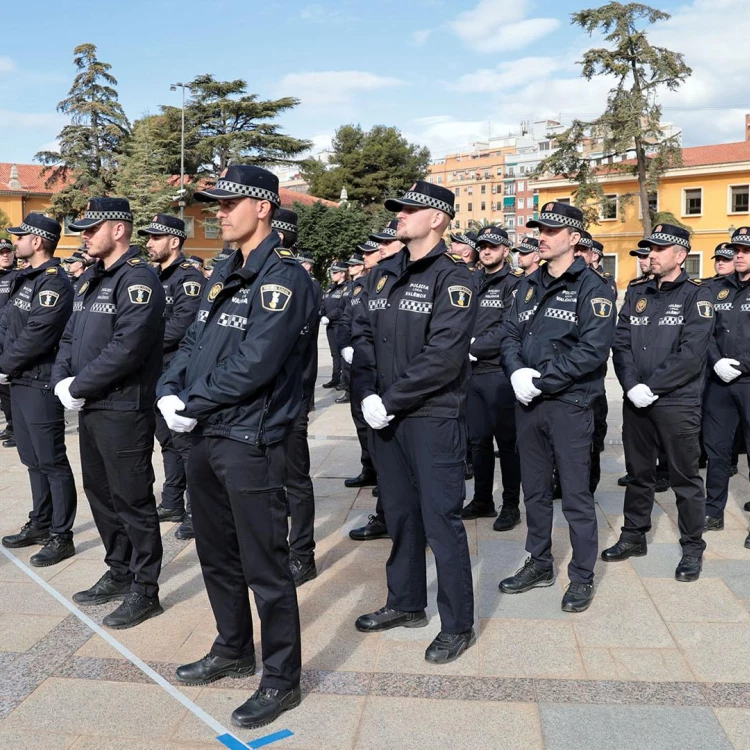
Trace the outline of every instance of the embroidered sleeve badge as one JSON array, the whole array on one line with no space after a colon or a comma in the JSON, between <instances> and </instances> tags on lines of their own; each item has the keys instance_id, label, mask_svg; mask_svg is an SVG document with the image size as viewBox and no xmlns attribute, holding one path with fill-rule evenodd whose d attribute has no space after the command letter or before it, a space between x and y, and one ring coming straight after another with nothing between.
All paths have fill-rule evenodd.
<instances>
[{"instance_id":1,"label":"embroidered sleeve badge","mask_svg":"<svg viewBox=\"0 0 750 750\"><path fill-rule=\"evenodd\" d=\"M128 287L128 294L130 301L134 304L148 304L150 301L152 290L147 285L133 285Z\"/></svg>"},{"instance_id":2,"label":"embroidered sleeve badge","mask_svg":"<svg viewBox=\"0 0 750 750\"><path fill-rule=\"evenodd\" d=\"M449 286L448 291L451 304L452 305L459 308L468 308L470 304L472 295L472 291L468 288L464 286Z\"/></svg>"},{"instance_id":3,"label":"embroidered sleeve badge","mask_svg":"<svg viewBox=\"0 0 750 750\"><path fill-rule=\"evenodd\" d=\"M292 291L285 287L273 284L262 285L260 291L262 308L269 311L280 312L285 310L292 296Z\"/></svg>"},{"instance_id":4,"label":"embroidered sleeve badge","mask_svg":"<svg viewBox=\"0 0 750 750\"><path fill-rule=\"evenodd\" d=\"M199 297L201 293L201 286L198 282L194 281L187 281L183 283L183 288L187 296L192 297Z\"/></svg>"},{"instance_id":5,"label":"embroidered sleeve badge","mask_svg":"<svg viewBox=\"0 0 750 750\"><path fill-rule=\"evenodd\" d=\"M59 293L51 290L44 290L39 293L39 300L40 304L44 307L50 308L54 307L57 303L59 299Z\"/></svg>"},{"instance_id":6,"label":"embroidered sleeve badge","mask_svg":"<svg viewBox=\"0 0 750 750\"><path fill-rule=\"evenodd\" d=\"M595 316L602 318L609 318L612 312L613 306L612 302L608 299L604 298L593 298L591 301L592 308Z\"/></svg>"}]
</instances>

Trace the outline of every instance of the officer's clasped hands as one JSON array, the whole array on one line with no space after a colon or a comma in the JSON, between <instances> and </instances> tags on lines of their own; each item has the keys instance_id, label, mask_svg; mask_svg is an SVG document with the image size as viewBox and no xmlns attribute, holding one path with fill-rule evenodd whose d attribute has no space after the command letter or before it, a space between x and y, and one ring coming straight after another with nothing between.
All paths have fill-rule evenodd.
<instances>
[{"instance_id":1,"label":"officer's clasped hands","mask_svg":"<svg viewBox=\"0 0 750 750\"><path fill-rule=\"evenodd\" d=\"M354 351L353 347L344 347L341 351L341 355L344 360L347 364L352 364Z\"/></svg>"},{"instance_id":2,"label":"officer's clasped hands","mask_svg":"<svg viewBox=\"0 0 750 750\"><path fill-rule=\"evenodd\" d=\"M3 385L8 385L9 383L9 376L5 374L1 373L0 374L0 384Z\"/></svg>"},{"instance_id":3,"label":"officer's clasped hands","mask_svg":"<svg viewBox=\"0 0 750 750\"><path fill-rule=\"evenodd\" d=\"M375 430L383 429L395 417L392 415L388 415L382 400L379 395L373 394L366 397L362 402L362 411L365 420L370 427Z\"/></svg>"},{"instance_id":4,"label":"officer's clasped hands","mask_svg":"<svg viewBox=\"0 0 750 750\"><path fill-rule=\"evenodd\" d=\"M730 358L723 358L718 360L714 366L714 371L725 383L729 383L741 375L741 371L736 367L740 364L738 360Z\"/></svg>"},{"instance_id":5,"label":"officer's clasped hands","mask_svg":"<svg viewBox=\"0 0 750 750\"><path fill-rule=\"evenodd\" d=\"M62 380L55 386L54 391L55 394L67 410L80 411L85 404L85 399L75 398L70 394L70 387L75 377L69 377Z\"/></svg>"},{"instance_id":6,"label":"officer's clasped hands","mask_svg":"<svg viewBox=\"0 0 750 750\"><path fill-rule=\"evenodd\" d=\"M644 408L649 406L655 402L659 397L653 393L647 385L643 384L638 384L632 388L627 392L627 396L634 405L638 408Z\"/></svg>"},{"instance_id":7,"label":"officer's clasped hands","mask_svg":"<svg viewBox=\"0 0 750 750\"><path fill-rule=\"evenodd\" d=\"M540 373L532 368L521 368L512 373L510 380L516 397L523 405L527 405L537 396L541 395L541 391L537 387L533 385L533 378L540 378Z\"/></svg>"},{"instance_id":8,"label":"officer's clasped hands","mask_svg":"<svg viewBox=\"0 0 750 750\"><path fill-rule=\"evenodd\" d=\"M166 423L170 430L180 433L186 433L192 431L197 423L196 419L180 416L176 412L185 410L186 406L178 396L172 395L161 397L157 402L157 406L162 414Z\"/></svg>"},{"instance_id":9,"label":"officer's clasped hands","mask_svg":"<svg viewBox=\"0 0 750 750\"><path fill-rule=\"evenodd\" d=\"M327 326L330 324L330 320L328 317L324 316L322 316L320 320L321 324L322 325Z\"/></svg>"}]
</instances>

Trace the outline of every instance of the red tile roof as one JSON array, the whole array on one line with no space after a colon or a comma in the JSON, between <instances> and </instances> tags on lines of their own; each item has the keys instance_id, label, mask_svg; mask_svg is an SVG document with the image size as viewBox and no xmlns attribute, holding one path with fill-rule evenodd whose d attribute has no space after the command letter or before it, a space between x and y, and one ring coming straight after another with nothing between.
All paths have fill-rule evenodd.
<instances>
[{"instance_id":1,"label":"red tile roof","mask_svg":"<svg viewBox=\"0 0 750 750\"><path fill-rule=\"evenodd\" d=\"M684 167L691 167L742 162L750 160L750 141L683 148L683 161Z\"/></svg>"},{"instance_id":2,"label":"red tile roof","mask_svg":"<svg viewBox=\"0 0 750 750\"><path fill-rule=\"evenodd\" d=\"M52 188L46 187L45 183L49 175L42 175L43 166L34 164L16 164L18 171L18 178L21 184L22 192L46 194L50 195L59 191L62 187L62 183L58 183ZM11 189L8 184L10 179L11 163L0 163L0 191L10 191Z\"/></svg>"}]
</instances>

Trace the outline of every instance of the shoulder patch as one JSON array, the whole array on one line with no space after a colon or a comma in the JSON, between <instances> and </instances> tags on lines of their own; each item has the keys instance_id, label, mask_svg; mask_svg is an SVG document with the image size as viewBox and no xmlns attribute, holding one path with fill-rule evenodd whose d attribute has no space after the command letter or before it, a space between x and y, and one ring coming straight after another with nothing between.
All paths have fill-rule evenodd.
<instances>
[{"instance_id":1,"label":"shoulder patch","mask_svg":"<svg viewBox=\"0 0 750 750\"><path fill-rule=\"evenodd\" d=\"M129 260L128 259L127 263L132 266L140 265L143 261L139 258L133 258Z\"/></svg>"},{"instance_id":2,"label":"shoulder patch","mask_svg":"<svg viewBox=\"0 0 750 750\"><path fill-rule=\"evenodd\" d=\"M603 298L592 298L591 303L594 315L603 318L609 318L612 312L613 304L609 299Z\"/></svg>"},{"instance_id":3,"label":"shoulder patch","mask_svg":"<svg viewBox=\"0 0 750 750\"><path fill-rule=\"evenodd\" d=\"M187 281L182 284L185 294L190 297L200 297L202 288L200 283L196 281Z\"/></svg>"},{"instance_id":4,"label":"shoulder patch","mask_svg":"<svg viewBox=\"0 0 750 750\"><path fill-rule=\"evenodd\" d=\"M458 285L448 287L449 297L451 305L460 308L468 308L471 302L472 292L468 287Z\"/></svg>"},{"instance_id":5,"label":"shoulder patch","mask_svg":"<svg viewBox=\"0 0 750 750\"><path fill-rule=\"evenodd\" d=\"M700 317L707 318L714 318L714 308L712 303L707 301L698 301L697 306L698 312Z\"/></svg>"},{"instance_id":6,"label":"shoulder patch","mask_svg":"<svg viewBox=\"0 0 750 750\"><path fill-rule=\"evenodd\" d=\"M43 290L38 295L40 304L44 307L52 308L56 305L60 297L59 293L51 290Z\"/></svg>"},{"instance_id":7,"label":"shoulder patch","mask_svg":"<svg viewBox=\"0 0 750 750\"><path fill-rule=\"evenodd\" d=\"M130 301L134 304L140 304L144 305L150 303L151 293L152 291L150 287L142 284L129 286L127 290Z\"/></svg>"},{"instance_id":8,"label":"shoulder patch","mask_svg":"<svg viewBox=\"0 0 750 750\"><path fill-rule=\"evenodd\" d=\"M691 283L692 283L697 286L700 286L704 283L699 279L697 279L691 278L687 280Z\"/></svg>"},{"instance_id":9,"label":"shoulder patch","mask_svg":"<svg viewBox=\"0 0 750 750\"><path fill-rule=\"evenodd\" d=\"M286 287L275 284L266 284L261 286L260 292L261 298L261 302L263 309L275 312L281 312L285 310L292 296L292 291Z\"/></svg>"},{"instance_id":10,"label":"shoulder patch","mask_svg":"<svg viewBox=\"0 0 750 750\"><path fill-rule=\"evenodd\" d=\"M464 263L464 260L462 256L458 254L449 252L446 252L445 255L449 258L455 263Z\"/></svg>"},{"instance_id":11,"label":"shoulder patch","mask_svg":"<svg viewBox=\"0 0 750 750\"><path fill-rule=\"evenodd\" d=\"M53 266L46 269L46 274L52 275L56 275L58 272L58 268L57 266Z\"/></svg>"}]
</instances>

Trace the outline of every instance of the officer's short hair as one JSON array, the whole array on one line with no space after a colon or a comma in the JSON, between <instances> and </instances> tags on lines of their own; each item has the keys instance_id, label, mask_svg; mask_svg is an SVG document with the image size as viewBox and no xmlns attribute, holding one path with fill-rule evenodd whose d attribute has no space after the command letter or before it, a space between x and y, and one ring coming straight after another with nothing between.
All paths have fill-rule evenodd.
<instances>
[{"instance_id":1,"label":"officer's short hair","mask_svg":"<svg viewBox=\"0 0 750 750\"><path fill-rule=\"evenodd\" d=\"M45 254L49 255L53 254L58 244L59 240L54 241L50 239L46 238L41 238L42 246Z\"/></svg>"}]
</instances>

